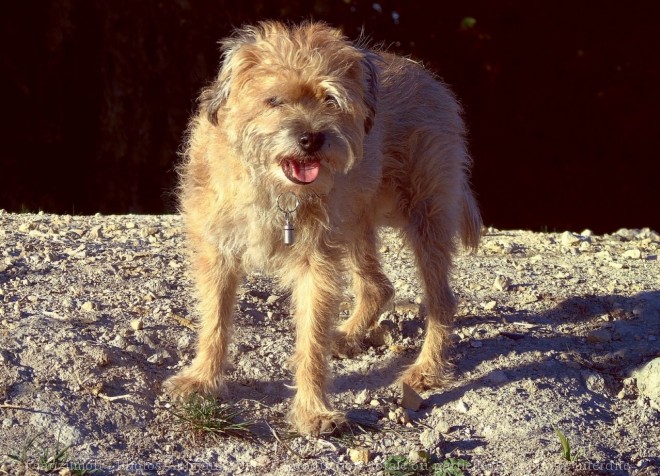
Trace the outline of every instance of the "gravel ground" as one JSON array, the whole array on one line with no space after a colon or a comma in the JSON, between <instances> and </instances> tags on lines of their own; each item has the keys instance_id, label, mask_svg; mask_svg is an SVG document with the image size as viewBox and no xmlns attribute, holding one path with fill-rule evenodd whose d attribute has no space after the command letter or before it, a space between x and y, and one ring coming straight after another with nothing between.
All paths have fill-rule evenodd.
<instances>
[{"instance_id":1,"label":"gravel ground","mask_svg":"<svg viewBox=\"0 0 660 476\"><path fill-rule=\"evenodd\" d=\"M179 216L66 216L0 213L0 474L44 474L45 452L68 447L54 474L85 474L74 466L81 463L98 474L275 474L393 474L392 456L405 456L420 474L433 474L426 457L462 459L464 475L599 474L660 475L660 234L650 230L620 230L610 235L489 230L478 253L458 256L453 287L460 298L452 356L457 368L455 383L442 391L423 392L420 408L414 398L401 402L402 390L391 384L398 371L416 356L422 341L424 305L410 254L393 231L383 229L381 251L387 272L398 290L395 304L383 316L364 353L352 359L333 359L333 403L355 422L344 436L316 439L290 434L284 419L292 393L287 361L294 345L287 296L266 275L250 274L240 291L227 399L246 412L240 417L253 421L253 438L206 437L183 424L171 413L173 402L161 392L161 383L192 359L194 351L194 321ZM555 427L567 437L577 458L573 463L563 458ZM351 297L347 295L343 313L350 307Z\"/></svg>"}]
</instances>

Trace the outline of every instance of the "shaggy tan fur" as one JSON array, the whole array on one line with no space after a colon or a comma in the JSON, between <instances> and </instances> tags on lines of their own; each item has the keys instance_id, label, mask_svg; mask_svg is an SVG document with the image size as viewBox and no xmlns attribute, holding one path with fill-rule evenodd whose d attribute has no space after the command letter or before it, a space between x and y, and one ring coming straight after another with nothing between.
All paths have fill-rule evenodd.
<instances>
[{"instance_id":1,"label":"shaggy tan fur","mask_svg":"<svg viewBox=\"0 0 660 476\"><path fill-rule=\"evenodd\" d=\"M333 430L344 418L330 407L326 393L329 355L353 352L395 292L378 261L376 226L387 225L400 228L414 252L425 288L427 315L426 337L419 358L402 374L402 380L418 390L443 384L450 369L445 356L456 302L448 281L457 236L471 249L478 245L482 222L468 182L470 160L467 154L460 106L446 86L413 61L384 52L373 51L346 39L339 31L315 22L291 27L271 21L241 30L224 42L223 62L217 80L201 94L199 111L191 121L181 176L181 203L197 287L201 319L197 354L191 365L165 383L173 394L201 393L218 394L222 387L237 286L245 272L259 267L277 276L284 286L291 288L296 331L295 370L296 392L289 417L299 432L311 434ZM290 247L282 243L283 214L276 209L277 196L292 191L301 203L295 214L296 243ZM350 318L337 326L338 306L344 285L344 276L351 274L357 304Z\"/></svg>"}]
</instances>

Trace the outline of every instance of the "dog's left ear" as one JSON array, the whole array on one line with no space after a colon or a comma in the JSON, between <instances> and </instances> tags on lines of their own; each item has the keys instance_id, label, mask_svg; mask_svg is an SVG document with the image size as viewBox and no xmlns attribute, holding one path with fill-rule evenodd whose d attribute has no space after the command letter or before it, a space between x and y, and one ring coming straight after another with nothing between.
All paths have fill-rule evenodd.
<instances>
[{"instance_id":1,"label":"dog's left ear","mask_svg":"<svg viewBox=\"0 0 660 476\"><path fill-rule=\"evenodd\" d=\"M211 85L203 89L198 100L202 109L206 114L208 120L214 125L218 125L217 113L226 100L226 96L224 93L224 87L218 78Z\"/></svg>"},{"instance_id":2,"label":"dog's left ear","mask_svg":"<svg viewBox=\"0 0 660 476\"><path fill-rule=\"evenodd\" d=\"M257 34L256 29L246 28L235 33L233 37L226 39L221 42L223 54L220 70L215 81L201 92L199 99L200 106L206 113L208 120L214 125L218 124L217 114L229 97L231 84L237 76L258 63L251 49Z\"/></svg>"},{"instance_id":3,"label":"dog's left ear","mask_svg":"<svg viewBox=\"0 0 660 476\"><path fill-rule=\"evenodd\" d=\"M362 66L364 78L364 100L367 110L367 115L364 122L365 133L368 134L373 126L375 120L379 81L378 69L376 64L380 57L374 52L369 50L363 49L363 53Z\"/></svg>"}]
</instances>

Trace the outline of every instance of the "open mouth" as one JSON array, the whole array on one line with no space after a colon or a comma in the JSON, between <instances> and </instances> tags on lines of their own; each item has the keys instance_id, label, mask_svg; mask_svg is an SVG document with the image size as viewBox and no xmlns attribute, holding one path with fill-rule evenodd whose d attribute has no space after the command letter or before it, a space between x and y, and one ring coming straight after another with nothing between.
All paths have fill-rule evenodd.
<instances>
[{"instance_id":1,"label":"open mouth","mask_svg":"<svg viewBox=\"0 0 660 476\"><path fill-rule=\"evenodd\" d=\"M288 179L297 184L304 185L314 182L318 177L320 169L320 159L310 159L302 160L290 158L281 161L281 166L284 173Z\"/></svg>"}]
</instances>

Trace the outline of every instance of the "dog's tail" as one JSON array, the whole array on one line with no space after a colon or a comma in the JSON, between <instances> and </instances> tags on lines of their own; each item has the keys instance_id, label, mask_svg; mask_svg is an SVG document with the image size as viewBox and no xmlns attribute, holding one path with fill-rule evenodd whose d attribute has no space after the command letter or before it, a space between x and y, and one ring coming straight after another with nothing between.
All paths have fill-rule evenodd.
<instances>
[{"instance_id":1,"label":"dog's tail","mask_svg":"<svg viewBox=\"0 0 660 476\"><path fill-rule=\"evenodd\" d=\"M471 251L475 251L478 247L482 232L482 220L477 203L469 184L466 182L463 186L463 198L460 222L460 235L463 246Z\"/></svg>"}]
</instances>

